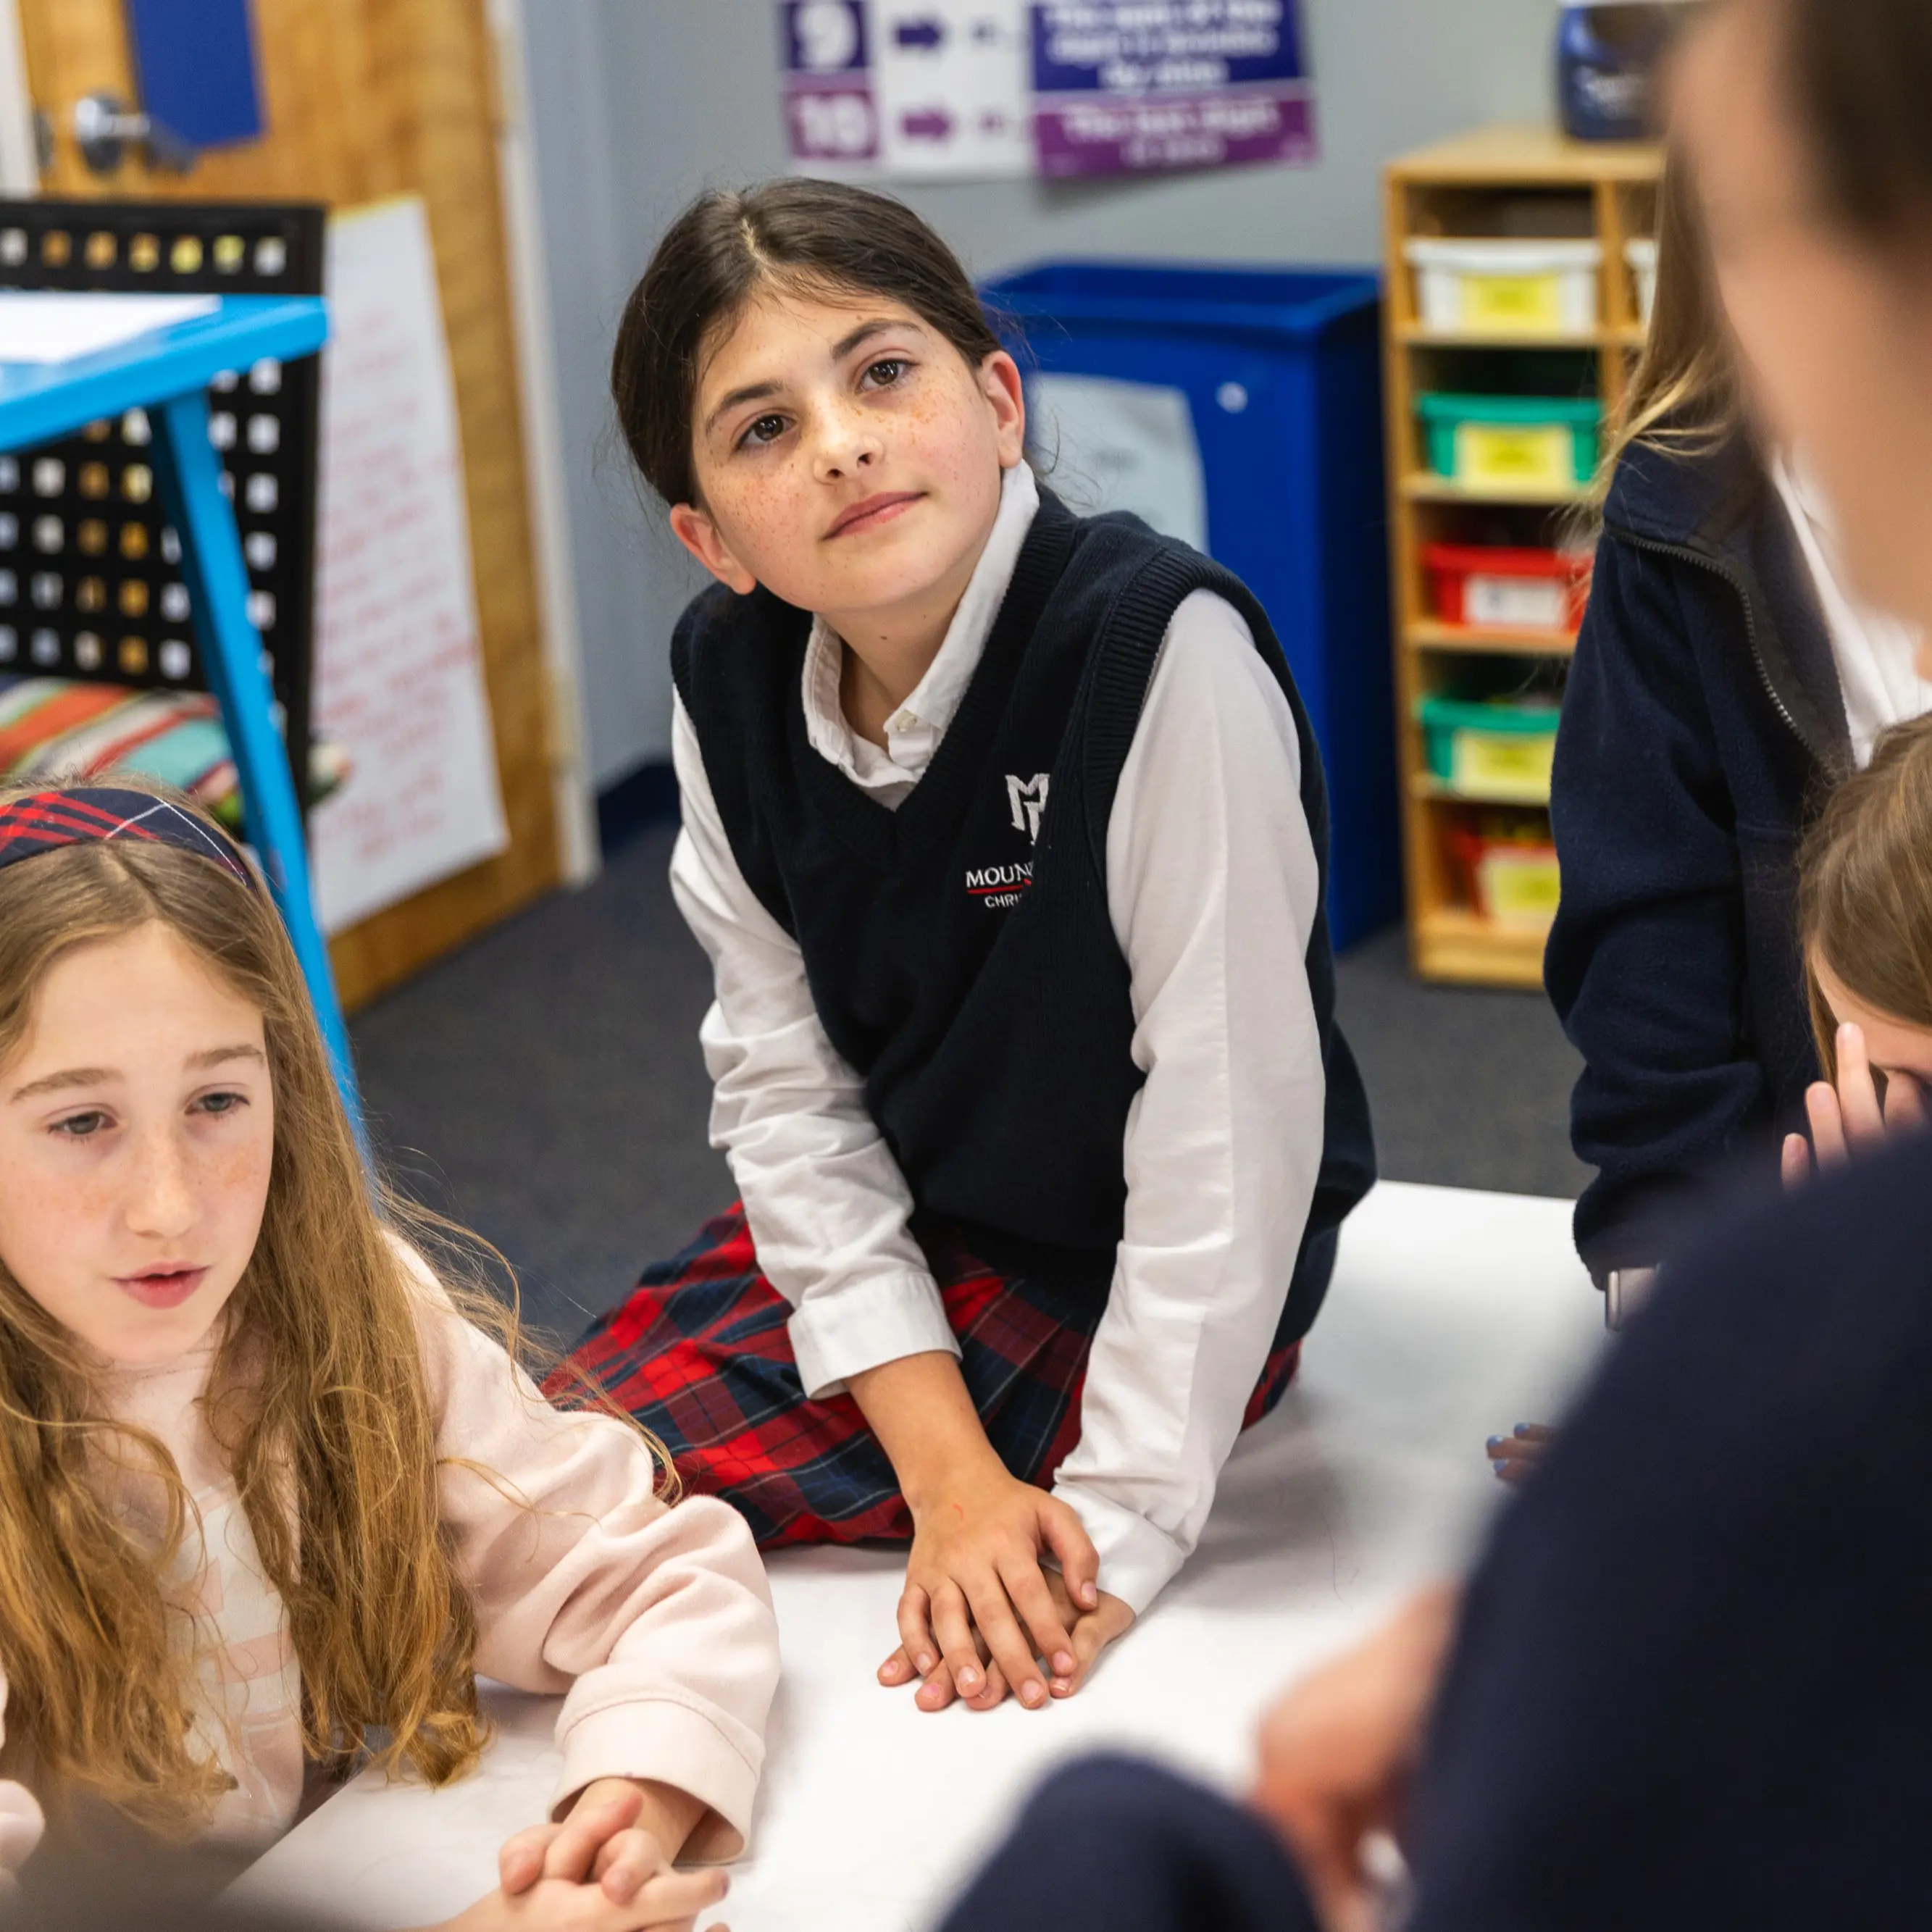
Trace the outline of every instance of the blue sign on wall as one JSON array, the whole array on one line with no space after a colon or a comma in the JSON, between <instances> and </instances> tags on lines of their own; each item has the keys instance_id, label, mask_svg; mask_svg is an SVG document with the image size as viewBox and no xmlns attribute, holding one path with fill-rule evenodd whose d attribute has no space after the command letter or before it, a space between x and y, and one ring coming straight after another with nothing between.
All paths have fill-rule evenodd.
<instances>
[{"instance_id":1,"label":"blue sign on wall","mask_svg":"<svg viewBox=\"0 0 1932 1932\"><path fill-rule=\"evenodd\" d=\"M1093 175L1310 159L1316 151L1312 97L1304 59L1297 0L1034 0L1031 12L1034 125L1040 170L1048 176Z\"/></svg>"},{"instance_id":2,"label":"blue sign on wall","mask_svg":"<svg viewBox=\"0 0 1932 1932\"><path fill-rule=\"evenodd\" d=\"M195 150L259 140L263 130L249 0L124 0L143 109L156 122Z\"/></svg>"}]
</instances>

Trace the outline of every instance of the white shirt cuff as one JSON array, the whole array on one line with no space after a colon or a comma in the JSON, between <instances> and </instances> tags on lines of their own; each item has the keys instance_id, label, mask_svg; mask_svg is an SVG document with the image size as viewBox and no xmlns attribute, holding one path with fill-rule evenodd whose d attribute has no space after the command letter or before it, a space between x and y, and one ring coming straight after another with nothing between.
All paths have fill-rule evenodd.
<instances>
[{"instance_id":1,"label":"white shirt cuff","mask_svg":"<svg viewBox=\"0 0 1932 1932\"><path fill-rule=\"evenodd\" d=\"M1100 1590L1125 1602L1138 1618L1181 1567L1187 1553L1174 1540L1138 1514L1100 1494L1085 1483L1056 1483L1053 1493L1077 1513L1099 1556L1098 1582Z\"/></svg>"},{"instance_id":2,"label":"white shirt cuff","mask_svg":"<svg viewBox=\"0 0 1932 1932\"><path fill-rule=\"evenodd\" d=\"M787 1326L807 1398L819 1400L842 1392L848 1377L908 1356L933 1352L961 1354L936 1282L929 1274L908 1272L858 1280L810 1295L795 1310Z\"/></svg>"}]
</instances>

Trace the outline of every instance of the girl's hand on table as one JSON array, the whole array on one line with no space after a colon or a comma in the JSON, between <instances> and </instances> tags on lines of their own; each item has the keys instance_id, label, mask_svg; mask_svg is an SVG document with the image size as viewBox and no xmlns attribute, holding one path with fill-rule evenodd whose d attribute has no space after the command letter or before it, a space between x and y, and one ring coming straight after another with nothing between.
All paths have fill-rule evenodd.
<instances>
[{"instance_id":1,"label":"girl's hand on table","mask_svg":"<svg viewBox=\"0 0 1932 1932\"><path fill-rule=\"evenodd\" d=\"M1805 1102L1810 1138L1795 1132L1785 1137L1781 1157L1782 1178L1786 1187L1798 1186L1810 1177L1814 1161L1820 1171L1845 1165L1854 1155L1873 1152L1893 1134L1924 1127L1928 1120L1925 1099L1918 1082L1908 1073L1894 1071L1886 1076L1885 1096L1881 1103L1863 1029L1853 1022L1840 1025L1835 1038L1838 1083L1815 1082L1807 1091Z\"/></svg>"},{"instance_id":2,"label":"girl's hand on table","mask_svg":"<svg viewBox=\"0 0 1932 1932\"><path fill-rule=\"evenodd\" d=\"M728 1884L722 1870L670 1873L646 1884L628 1905L614 1904L598 1886L545 1877L514 1895L495 1890L454 1918L442 1922L434 1932L694 1932L698 1916L723 1899ZM728 1932L728 1927L713 1923L706 1932Z\"/></svg>"},{"instance_id":3,"label":"girl's hand on table","mask_svg":"<svg viewBox=\"0 0 1932 1932\"><path fill-rule=\"evenodd\" d=\"M940 1711L960 1698L976 1709L992 1709L1012 1690L1027 1708L1043 1708L1051 1695L1070 1695L1102 1645L1118 1633L1110 1616L1079 1637L1078 1623L1102 1615L1096 1553L1072 1508L1042 1490L1014 1478L989 1453L972 1471L913 1505L914 1536L897 1617L902 1643L879 1670L880 1682L890 1687L925 1678L916 1700L921 1710ZM1042 1564L1048 1553L1058 1560L1058 1574Z\"/></svg>"},{"instance_id":4,"label":"girl's hand on table","mask_svg":"<svg viewBox=\"0 0 1932 1932\"><path fill-rule=\"evenodd\" d=\"M724 1896L728 1881L718 1870L676 1873L673 1862L706 1808L701 1801L670 1786L608 1778L585 1786L562 1820L531 1828L507 1840L500 1853L500 1899L512 1910L544 1894L543 1911L535 1918L501 1921L504 1924L620 1928L682 1927ZM584 1895L574 1905L553 1889L560 1885Z\"/></svg>"},{"instance_id":5,"label":"girl's hand on table","mask_svg":"<svg viewBox=\"0 0 1932 1932\"><path fill-rule=\"evenodd\" d=\"M1544 1460L1558 1432L1548 1425L1517 1424L1510 1436L1490 1437L1486 1444L1493 1474L1502 1481L1514 1486L1527 1480Z\"/></svg>"},{"instance_id":6,"label":"girl's hand on table","mask_svg":"<svg viewBox=\"0 0 1932 1932\"><path fill-rule=\"evenodd\" d=\"M1136 1621L1136 1613L1123 1600L1099 1591L1094 1607L1082 1611L1074 1604L1063 1576L1049 1571L1047 1580L1058 1607L1070 1626L1077 1666L1070 1679L1056 1677L1052 1688L1055 1696L1069 1696L1083 1687L1105 1648L1127 1632Z\"/></svg>"}]
</instances>

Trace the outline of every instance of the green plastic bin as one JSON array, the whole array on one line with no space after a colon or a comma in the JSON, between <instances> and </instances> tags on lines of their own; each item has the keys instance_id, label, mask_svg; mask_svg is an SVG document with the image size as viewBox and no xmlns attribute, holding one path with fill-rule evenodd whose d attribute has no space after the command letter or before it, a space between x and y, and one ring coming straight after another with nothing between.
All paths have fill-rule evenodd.
<instances>
[{"instance_id":1,"label":"green plastic bin","mask_svg":"<svg viewBox=\"0 0 1932 1932\"><path fill-rule=\"evenodd\" d=\"M1541 698L1480 700L1437 694L1423 698L1418 708L1430 774L1450 792L1478 800L1528 803L1547 803L1560 707L1556 700Z\"/></svg>"},{"instance_id":2,"label":"green plastic bin","mask_svg":"<svg viewBox=\"0 0 1932 1932\"><path fill-rule=\"evenodd\" d=\"M1601 405L1594 400L1534 396L1476 394L1438 392L1420 394L1414 406L1424 428L1429 466L1437 475L1476 489L1504 489L1526 484L1587 485L1597 470L1603 415Z\"/></svg>"}]
</instances>

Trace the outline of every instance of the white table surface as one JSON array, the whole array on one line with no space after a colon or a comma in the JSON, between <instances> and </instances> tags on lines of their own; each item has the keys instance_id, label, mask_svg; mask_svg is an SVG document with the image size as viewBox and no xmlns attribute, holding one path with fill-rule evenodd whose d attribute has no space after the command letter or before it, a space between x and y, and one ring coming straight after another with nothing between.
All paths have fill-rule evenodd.
<instances>
[{"instance_id":1,"label":"white table surface","mask_svg":"<svg viewBox=\"0 0 1932 1932\"><path fill-rule=\"evenodd\" d=\"M896 1932L926 1925L1004 1828L1020 1798L1052 1765L1108 1746L1154 1754L1232 1790L1248 1774L1256 1720L1280 1688L1369 1628L1414 1585L1466 1559L1501 1495L1486 1467L1485 1436L1553 1413L1602 1348L1601 1304L1570 1246L1568 1202L1384 1183L1347 1222L1334 1284L1295 1383L1274 1414L1244 1438L1228 1465L1214 1511L1196 1556L1078 1698L1040 1711L917 1712L908 1694L878 1688L872 1674L892 1645L900 1561L888 1551L788 1550L770 1563L785 1659L751 1854L734 1868L732 1894L717 1918L738 1932ZM326 1803L244 1875L237 1897L302 1903L381 1932L448 1916L490 1887L501 1840L541 1817L555 1773L552 1700L496 1694L490 1702L502 1730L478 1775L439 1792L362 1776Z\"/></svg>"}]
</instances>

